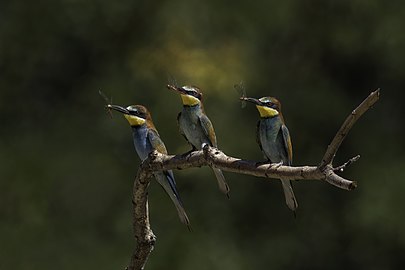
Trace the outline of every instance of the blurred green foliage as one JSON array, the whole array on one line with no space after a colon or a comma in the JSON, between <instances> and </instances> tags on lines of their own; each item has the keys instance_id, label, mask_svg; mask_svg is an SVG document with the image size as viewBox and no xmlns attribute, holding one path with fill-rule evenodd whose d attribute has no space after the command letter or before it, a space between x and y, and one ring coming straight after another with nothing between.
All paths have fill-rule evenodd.
<instances>
[{"instance_id":1,"label":"blurred green foliage","mask_svg":"<svg viewBox=\"0 0 405 270\"><path fill-rule=\"evenodd\" d=\"M183 153L189 148L178 132L175 118L181 106L179 97L164 87L171 75L181 84L194 84L203 88L206 110L215 127L220 148L229 155L260 160L262 156L255 142L255 127L258 115L253 106L242 109L232 85L243 80L251 97L273 95L281 100L286 121L292 135L295 165L317 165L327 145L348 113L374 89L381 86L381 100L355 126L338 152L337 164L359 153L363 157L342 175L358 181L358 189L350 193L320 182L299 182L294 185L299 207L296 220L284 203L280 183L248 176L225 173L231 188L231 200L227 201L217 189L213 173L206 168L175 171L176 179L194 230L191 234L179 222L174 208L161 188L154 181L150 188L150 207L152 226L159 239L146 269L401 269L405 262L405 216L403 211L405 183L404 127L405 47L405 5L403 1L362 0L322 1L203 1L57 0L28 1L14 0L0 3L0 241L0 269L122 269L127 265L134 243L131 225L131 190L139 162L132 145L131 131L125 120L117 114L111 120L103 109L104 102L98 95L99 88L120 105L143 104L149 108L162 138L171 153Z\"/></svg>"}]
</instances>

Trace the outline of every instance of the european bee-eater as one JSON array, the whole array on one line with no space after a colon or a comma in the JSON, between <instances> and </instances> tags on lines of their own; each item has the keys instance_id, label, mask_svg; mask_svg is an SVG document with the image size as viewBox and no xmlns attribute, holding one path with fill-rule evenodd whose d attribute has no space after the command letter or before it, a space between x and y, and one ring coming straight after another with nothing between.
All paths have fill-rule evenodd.
<instances>
[{"instance_id":1,"label":"european bee-eater","mask_svg":"<svg viewBox=\"0 0 405 270\"><path fill-rule=\"evenodd\" d=\"M181 95L183 105L183 109L178 115L177 120L179 125L180 133L182 134L192 147L192 150L201 149L205 143L213 147L217 147L217 142L215 132L211 122L204 111L202 100L202 94L199 88L194 86L188 86L178 87L171 85L167 85L168 89L174 90ZM216 168L212 168L218 182L219 189L229 198L230 189L221 170Z\"/></svg>"},{"instance_id":2,"label":"european bee-eater","mask_svg":"<svg viewBox=\"0 0 405 270\"><path fill-rule=\"evenodd\" d=\"M277 163L290 166L292 165L292 148L291 139L288 128L285 124L283 116L281 112L281 104L275 97L263 97L259 99L243 97L240 99L242 100L250 102L256 105L260 115L260 119L257 125L256 138L260 148L268 160L272 163ZM281 180L284 192L286 203L289 208L294 211L296 210L298 206L292 187L291 180Z\"/></svg>"},{"instance_id":3,"label":"european bee-eater","mask_svg":"<svg viewBox=\"0 0 405 270\"><path fill-rule=\"evenodd\" d=\"M167 154L167 150L154 125L150 114L144 106L140 105L132 105L125 108L117 105L109 105L107 107L122 113L129 123L132 129L134 146L139 157L142 161L146 159L151 152L155 150L163 154ZM190 229L190 223L177 190L173 172L169 170L167 171L154 172L154 176L158 183L162 186L173 202L178 212L181 222L188 226Z\"/></svg>"}]
</instances>

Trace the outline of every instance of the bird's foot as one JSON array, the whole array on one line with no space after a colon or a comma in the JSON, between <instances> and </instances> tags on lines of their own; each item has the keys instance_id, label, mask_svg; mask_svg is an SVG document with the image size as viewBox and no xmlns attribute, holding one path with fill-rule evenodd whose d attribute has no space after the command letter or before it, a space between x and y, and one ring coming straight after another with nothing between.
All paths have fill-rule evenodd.
<instances>
[{"instance_id":1,"label":"bird's foot","mask_svg":"<svg viewBox=\"0 0 405 270\"><path fill-rule=\"evenodd\" d=\"M197 150L197 149L193 147L192 149L180 155L182 156L185 157L183 156L188 156L189 155L193 152Z\"/></svg>"},{"instance_id":2,"label":"bird's foot","mask_svg":"<svg viewBox=\"0 0 405 270\"><path fill-rule=\"evenodd\" d=\"M204 148L209 146L209 144L207 143L202 143L201 145L201 149L205 149Z\"/></svg>"},{"instance_id":3,"label":"bird's foot","mask_svg":"<svg viewBox=\"0 0 405 270\"><path fill-rule=\"evenodd\" d=\"M273 163L269 164L272 166L270 167L278 168L283 165L283 161L282 161L278 163Z\"/></svg>"}]
</instances>

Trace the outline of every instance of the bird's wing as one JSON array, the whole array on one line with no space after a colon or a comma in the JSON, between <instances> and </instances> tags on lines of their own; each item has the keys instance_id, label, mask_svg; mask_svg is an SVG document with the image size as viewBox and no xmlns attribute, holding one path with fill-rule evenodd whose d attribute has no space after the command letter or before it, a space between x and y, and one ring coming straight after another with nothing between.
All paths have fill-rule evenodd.
<instances>
[{"instance_id":1,"label":"bird's wing","mask_svg":"<svg viewBox=\"0 0 405 270\"><path fill-rule=\"evenodd\" d=\"M163 154L167 154L167 150L163 142L160 138L156 130L150 129L149 129L148 133L148 137L149 141L151 144L153 149L157 150L158 152ZM177 191L176 190L174 176L172 171L165 171L163 172L167 179L171 189L172 189L176 196L178 197Z\"/></svg>"},{"instance_id":2,"label":"bird's wing","mask_svg":"<svg viewBox=\"0 0 405 270\"><path fill-rule=\"evenodd\" d=\"M292 162L292 155L293 157L292 150L292 146L291 139L288 128L283 124L281 127L283 138L286 149L286 150L288 157L288 165L291 166Z\"/></svg>"},{"instance_id":3,"label":"bird's wing","mask_svg":"<svg viewBox=\"0 0 405 270\"><path fill-rule=\"evenodd\" d=\"M178 192L176 188L176 182L173 173L170 169L169 171L165 171L155 174L155 177L162 186L173 202L177 210L181 221L185 224L190 228L190 223L184 208ZM160 153L167 154L167 150L163 142L160 138L157 131L153 129L149 129L148 134L148 139L153 149L157 150Z\"/></svg>"},{"instance_id":4,"label":"bird's wing","mask_svg":"<svg viewBox=\"0 0 405 270\"><path fill-rule=\"evenodd\" d=\"M215 132L212 124L208 117L204 114L202 114L199 118L200 123L204 133L210 141L213 147L217 147L217 144Z\"/></svg>"},{"instance_id":5,"label":"bird's wing","mask_svg":"<svg viewBox=\"0 0 405 270\"><path fill-rule=\"evenodd\" d=\"M186 138L186 141L187 139L185 136L184 132L180 124L180 118L182 113L180 111L177 116L177 122L179 129L180 134Z\"/></svg>"},{"instance_id":6,"label":"bird's wing","mask_svg":"<svg viewBox=\"0 0 405 270\"><path fill-rule=\"evenodd\" d=\"M187 137L184 132L182 126L180 124L180 119L182 112L179 112L178 116L177 117L177 121L179 129L179 132L184 138L192 148L191 152L192 151L194 151L198 149L192 144L190 142L187 138Z\"/></svg>"},{"instance_id":7,"label":"bird's wing","mask_svg":"<svg viewBox=\"0 0 405 270\"><path fill-rule=\"evenodd\" d=\"M260 125L261 121L259 120L257 121L256 130L256 141L259 146L260 149L263 155L264 159L269 160L267 161L271 162L270 160L267 156L263 149L260 138Z\"/></svg>"},{"instance_id":8,"label":"bird's wing","mask_svg":"<svg viewBox=\"0 0 405 270\"><path fill-rule=\"evenodd\" d=\"M259 146L261 151L263 152L263 150L260 138L260 120L257 121L256 130L256 142L257 142Z\"/></svg>"},{"instance_id":9,"label":"bird's wing","mask_svg":"<svg viewBox=\"0 0 405 270\"><path fill-rule=\"evenodd\" d=\"M163 154L167 154L167 150L162 140L161 140L157 131L152 129L149 129L148 134L148 139L153 149L157 150L158 152Z\"/></svg>"}]
</instances>

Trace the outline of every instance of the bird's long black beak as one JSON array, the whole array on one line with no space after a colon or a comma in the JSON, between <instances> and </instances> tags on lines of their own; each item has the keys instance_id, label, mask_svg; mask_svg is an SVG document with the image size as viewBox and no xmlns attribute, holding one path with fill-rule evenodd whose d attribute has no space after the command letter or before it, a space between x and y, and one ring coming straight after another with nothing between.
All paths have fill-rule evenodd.
<instances>
[{"instance_id":1,"label":"bird's long black beak","mask_svg":"<svg viewBox=\"0 0 405 270\"><path fill-rule=\"evenodd\" d=\"M181 87L177 87L173 85L167 85L167 88L171 90L175 91L181 94L186 94L186 91Z\"/></svg>"},{"instance_id":2,"label":"bird's long black beak","mask_svg":"<svg viewBox=\"0 0 405 270\"><path fill-rule=\"evenodd\" d=\"M260 100L253 98L244 97L240 97L240 100L245 101L258 105L262 105L262 102Z\"/></svg>"},{"instance_id":3,"label":"bird's long black beak","mask_svg":"<svg viewBox=\"0 0 405 270\"><path fill-rule=\"evenodd\" d=\"M109 104L106 106L108 109L112 109L116 111L120 112L124 114L129 114L129 111L125 108L121 106L117 105L113 105Z\"/></svg>"}]
</instances>

